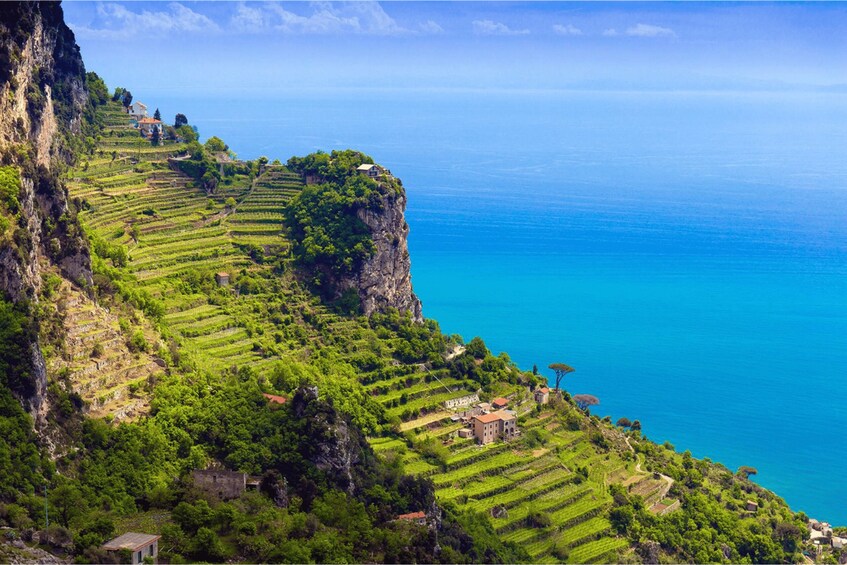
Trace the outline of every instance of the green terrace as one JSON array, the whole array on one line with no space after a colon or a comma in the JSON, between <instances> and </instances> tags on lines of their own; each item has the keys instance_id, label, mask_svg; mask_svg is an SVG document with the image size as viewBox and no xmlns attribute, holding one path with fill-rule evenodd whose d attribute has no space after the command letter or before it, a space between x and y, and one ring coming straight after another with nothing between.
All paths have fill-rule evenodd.
<instances>
[{"instance_id":1,"label":"green terrace","mask_svg":"<svg viewBox=\"0 0 847 565\"><path fill-rule=\"evenodd\" d=\"M441 365L397 361L396 352L409 338L397 331L363 318L341 318L304 289L291 272L283 220L286 203L304 188L300 176L282 166L266 165L256 177L238 173L224 178L211 193L168 163L168 158L185 152L184 144L168 143L157 148L136 136L116 104L109 104L104 114L107 125L93 156L69 173L68 191L85 202L81 220L104 244L126 249L126 265L112 264L163 307L160 317L150 321L158 328L160 348L175 346L196 367L215 373L246 367L270 373L281 360L330 359L345 363L352 370L333 375L375 403L391 426L369 438L373 449L382 456L399 458L406 472L430 477L439 500L488 515L496 530L510 540L522 544L537 561L601 562L614 560L627 541L614 536L605 515L611 505L608 482L625 483L650 495L661 495L661 483L614 451L590 442L586 431L566 426L565 413L552 408L538 409L525 387L507 384L497 395L512 395L522 437L480 446L471 438L456 437L463 426L444 403L479 391L480 384ZM224 271L230 281L219 285L214 274ZM528 435L542 435L544 440L531 446Z\"/></svg>"}]
</instances>

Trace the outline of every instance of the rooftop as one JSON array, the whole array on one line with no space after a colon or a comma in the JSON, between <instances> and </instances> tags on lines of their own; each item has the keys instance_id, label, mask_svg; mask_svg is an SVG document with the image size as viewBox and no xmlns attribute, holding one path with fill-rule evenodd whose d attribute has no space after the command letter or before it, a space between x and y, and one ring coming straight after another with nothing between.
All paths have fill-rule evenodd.
<instances>
[{"instance_id":1,"label":"rooftop","mask_svg":"<svg viewBox=\"0 0 847 565\"><path fill-rule=\"evenodd\" d=\"M134 551L151 544L161 538L161 536L134 532L128 532L104 544L102 548L108 551L117 551L123 549Z\"/></svg>"},{"instance_id":2,"label":"rooftop","mask_svg":"<svg viewBox=\"0 0 847 565\"><path fill-rule=\"evenodd\" d=\"M516 415L501 411L497 411L487 414L480 415L478 416L474 416L474 419L482 422L483 423L489 423L500 420L514 420Z\"/></svg>"},{"instance_id":3,"label":"rooftop","mask_svg":"<svg viewBox=\"0 0 847 565\"><path fill-rule=\"evenodd\" d=\"M141 119L137 122L140 124L159 124L163 123L161 121L154 118L150 118L146 117Z\"/></svg>"},{"instance_id":4,"label":"rooftop","mask_svg":"<svg viewBox=\"0 0 847 565\"><path fill-rule=\"evenodd\" d=\"M377 165L373 164L362 164L356 169L359 171L368 171L375 167L377 167Z\"/></svg>"},{"instance_id":5,"label":"rooftop","mask_svg":"<svg viewBox=\"0 0 847 565\"><path fill-rule=\"evenodd\" d=\"M506 398L502 397L498 397L493 399L491 403L493 404L500 405L504 405L508 404L509 400Z\"/></svg>"},{"instance_id":6,"label":"rooftop","mask_svg":"<svg viewBox=\"0 0 847 565\"><path fill-rule=\"evenodd\" d=\"M399 515L397 519L400 520L414 520L427 518L425 512L421 511L420 511Z\"/></svg>"},{"instance_id":7,"label":"rooftop","mask_svg":"<svg viewBox=\"0 0 847 565\"><path fill-rule=\"evenodd\" d=\"M548 394L549 392L549 388L547 387L543 387L537 390L543 394Z\"/></svg>"},{"instance_id":8,"label":"rooftop","mask_svg":"<svg viewBox=\"0 0 847 565\"><path fill-rule=\"evenodd\" d=\"M282 396L265 393L262 395L272 403L283 404L288 400Z\"/></svg>"}]
</instances>

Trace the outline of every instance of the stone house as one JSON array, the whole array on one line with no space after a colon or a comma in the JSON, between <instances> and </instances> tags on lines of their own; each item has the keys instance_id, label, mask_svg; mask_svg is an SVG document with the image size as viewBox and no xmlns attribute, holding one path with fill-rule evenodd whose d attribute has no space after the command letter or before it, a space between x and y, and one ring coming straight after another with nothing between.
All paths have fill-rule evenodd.
<instances>
[{"instance_id":1,"label":"stone house","mask_svg":"<svg viewBox=\"0 0 847 565\"><path fill-rule=\"evenodd\" d=\"M749 511L754 512L758 511L758 503L748 500L746 502L746 510Z\"/></svg>"},{"instance_id":2,"label":"stone house","mask_svg":"<svg viewBox=\"0 0 847 565\"><path fill-rule=\"evenodd\" d=\"M472 429L468 428L463 428L458 430L458 437L461 438L468 438L473 437L474 433Z\"/></svg>"},{"instance_id":3,"label":"stone house","mask_svg":"<svg viewBox=\"0 0 847 565\"><path fill-rule=\"evenodd\" d=\"M158 550L158 541L162 536L132 532L128 532L118 537L113 539L102 546L103 549L111 553L117 553L123 550L131 551L131 565L136 565L143 562L144 558L148 557L152 558L153 562L157 562Z\"/></svg>"},{"instance_id":4,"label":"stone house","mask_svg":"<svg viewBox=\"0 0 847 565\"><path fill-rule=\"evenodd\" d=\"M230 283L230 278L229 273L225 272L219 272L215 274L215 280L218 286L228 286Z\"/></svg>"},{"instance_id":5,"label":"stone house","mask_svg":"<svg viewBox=\"0 0 847 565\"><path fill-rule=\"evenodd\" d=\"M473 417L473 434L479 443L484 445L492 442L499 438L509 439L514 436L517 430L516 425L516 417L514 413L501 410L498 411Z\"/></svg>"},{"instance_id":6,"label":"stone house","mask_svg":"<svg viewBox=\"0 0 847 565\"><path fill-rule=\"evenodd\" d=\"M221 500L231 499L240 497L246 491L247 479L247 475L244 473L236 472L223 469L210 469L206 470L196 470L192 472L192 476L195 487L207 494L214 496Z\"/></svg>"},{"instance_id":7,"label":"stone house","mask_svg":"<svg viewBox=\"0 0 847 565\"><path fill-rule=\"evenodd\" d=\"M534 393L534 398L537 404L543 405L549 403L549 387L542 387L535 390Z\"/></svg>"}]
</instances>

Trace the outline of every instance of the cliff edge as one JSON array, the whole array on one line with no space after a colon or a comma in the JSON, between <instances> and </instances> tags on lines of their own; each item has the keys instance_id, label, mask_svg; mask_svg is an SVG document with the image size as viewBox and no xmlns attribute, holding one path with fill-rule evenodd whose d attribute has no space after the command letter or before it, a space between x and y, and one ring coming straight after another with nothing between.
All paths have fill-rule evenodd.
<instances>
[{"instance_id":1,"label":"cliff edge","mask_svg":"<svg viewBox=\"0 0 847 565\"><path fill-rule=\"evenodd\" d=\"M405 220L406 195L400 180L363 153L347 150L315 154L289 160L288 167L302 176L308 186L288 205L286 222L293 242L294 258L308 280L325 298L335 302L351 312L358 311L368 316L392 308L407 313L417 322L423 321L421 302L413 292L407 239L409 227Z\"/></svg>"}]
</instances>

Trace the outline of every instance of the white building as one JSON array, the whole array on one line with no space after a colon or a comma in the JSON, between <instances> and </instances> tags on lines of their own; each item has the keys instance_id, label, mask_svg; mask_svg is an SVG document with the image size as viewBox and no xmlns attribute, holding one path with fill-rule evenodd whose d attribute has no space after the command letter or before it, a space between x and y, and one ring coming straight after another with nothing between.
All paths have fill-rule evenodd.
<instances>
[{"instance_id":1,"label":"white building","mask_svg":"<svg viewBox=\"0 0 847 565\"><path fill-rule=\"evenodd\" d=\"M147 106L139 101L135 101L128 107L127 112L130 116L134 118L139 119L147 117Z\"/></svg>"}]
</instances>

